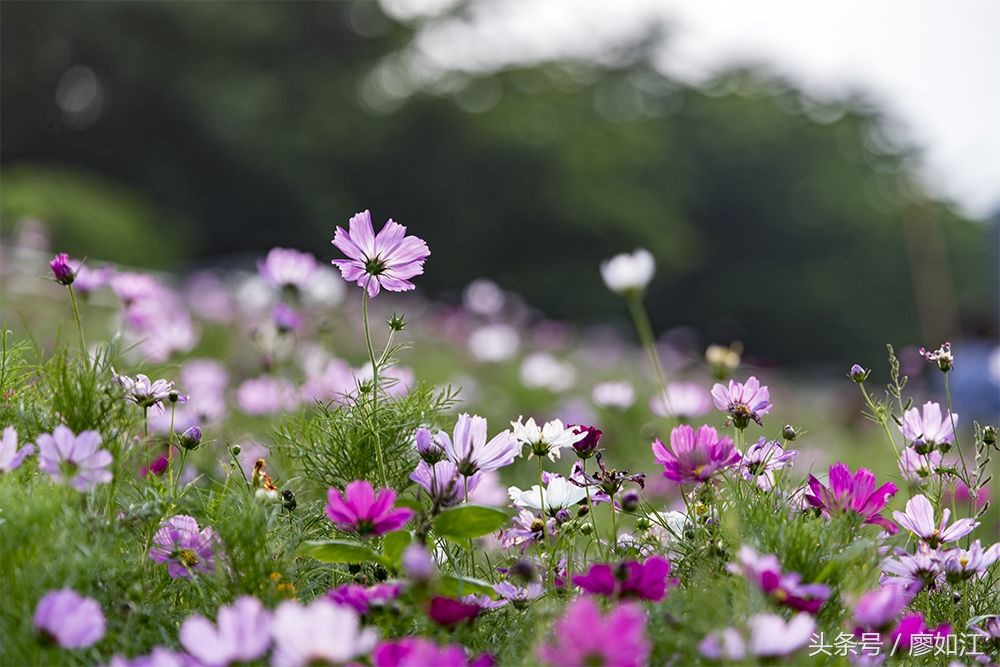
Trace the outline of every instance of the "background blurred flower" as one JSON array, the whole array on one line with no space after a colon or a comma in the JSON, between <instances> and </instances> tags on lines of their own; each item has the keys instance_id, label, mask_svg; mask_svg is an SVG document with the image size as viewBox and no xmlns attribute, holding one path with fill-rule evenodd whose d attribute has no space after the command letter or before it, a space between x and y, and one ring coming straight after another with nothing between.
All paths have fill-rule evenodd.
<instances>
[{"instance_id":1,"label":"background blurred flower","mask_svg":"<svg viewBox=\"0 0 1000 667\"><path fill-rule=\"evenodd\" d=\"M93 491L98 485L112 481L112 472L108 469L114 459L109 451L99 448L101 444L101 435L96 431L89 430L76 435L65 425L58 425L51 434L42 434L36 439L39 450L39 468L50 476L52 480L58 483L68 482L74 489L84 492Z\"/></svg>"},{"instance_id":2,"label":"background blurred flower","mask_svg":"<svg viewBox=\"0 0 1000 667\"><path fill-rule=\"evenodd\" d=\"M104 638L106 624L104 615L97 601L80 595L70 588L48 592L38 603L33 618L34 628L51 638L62 648L71 649L87 648Z\"/></svg>"}]
</instances>

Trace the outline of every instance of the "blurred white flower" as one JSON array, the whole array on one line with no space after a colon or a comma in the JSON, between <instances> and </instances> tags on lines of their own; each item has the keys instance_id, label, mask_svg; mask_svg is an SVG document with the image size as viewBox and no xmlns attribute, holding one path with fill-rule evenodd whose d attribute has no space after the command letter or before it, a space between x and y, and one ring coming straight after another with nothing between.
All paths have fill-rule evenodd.
<instances>
[{"instance_id":1,"label":"blurred white flower","mask_svg":"<svg viewBox=\"0 0 1000 667\"><path fill-rule=\"evenodd\" d=\"M483 278L475 280L466 287L463 293L463 303L466 309L478 315L487 316L498 314L504 306L505 297L502 289L491 280Z\"/></svg>"},{"instance_id":2,"label":"blurred white flower","mask_svg":"<svg viewBox=\"0 0 1000 667\"><path fill-rule=\"evenodd\" d=\"M609 289L618 294L641 291L649 284L655 274L655 264L653 256L648 250L640 248L631 253L620 254L602 263L600 269L604 282Z\"/></svg>"},{"instance_id":3,"label":"blurred white flower","mask_svg":"<svg viewBox=\"0 0 1000 667\"><path fill-rule=\"evenodd\" d=\"M703 416L708 413L711 408L711 397L708 391L696 383L688 382L667 384L665 395L661 393L652 397L649 403L651 411L658 416L682 419L693 419Z\"/></svg>"},{"instance_id":4,"label":"blurred white flower","mask_svg":"<svg viewBox=\"0 0 1000 667\"><path fill-rule=\"evenodd\" d=\"M472 333L467 341L470 352L477 360L487 362L498 362L510 359L516 355L520 346L520 336L515 328L506 324L494 324L480 327Z\"/></svg>"},{"instance_id":5,"label":"blurred white flower","mask_svg":"<svg viewBox=\"0 0 1000 667\"><path fill-rule=\"evenodd\" d=\"M520 378L523 385L528 388L535 389L546 389L555 393L560 393L569 389L574 385L577 379L577 374L573 365L558 359L552 355L544 352L538 352L528 356L522 363L520 370Z\"/></svg>"},{"instance_id":6,"label":"blurred white flower","mask_svg":"<svg viewBox=\"0 0 1000 667\"><path fill-rule=\"evenodd\" d=\"M632 406L635 400L635 391L633 386L629 381L622 380L620 381L612 381L600 383L593 388L591 396L594 403L600 407L626 409Z\"/></svg>"}]
</instances>

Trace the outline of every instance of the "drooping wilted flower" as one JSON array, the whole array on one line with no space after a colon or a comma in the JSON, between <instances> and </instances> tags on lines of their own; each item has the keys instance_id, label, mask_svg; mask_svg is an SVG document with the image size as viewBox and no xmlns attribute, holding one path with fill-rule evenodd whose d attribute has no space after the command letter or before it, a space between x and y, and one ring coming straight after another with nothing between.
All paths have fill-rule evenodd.
<instances>
[{"instance_id":1,"label":"drooping wilted flower","mask_svg":"<svg viewBox=\"0 0 1000 667\"><path fill-rule=\"evenodd\" d=\"M846 464L839 462L829 468L829 487L822 485L814 475L809 475L808 484L812 493L804 496L805 500L812 506L821 509L827 517L835 511L854 512L864 517L865 523L879 525L888 533L893 534L897 532L897 526L879 514L891 498L897 491L897 487L890 481L875 489L875 474L864 468L860 468L853 475Z\"/></svg>"},{"instance_id":2,"label":"drooping wilted flower","mask_svg":"<svg viewBox=\"0 0 1000 667\"><path fill-rule=\"evenodd\" d=\"M571 447L577 442L587 437L587 433L583 431L578 431L571 427L564 426L561 420L557 419L547 422L540 428L532 417L524 422L522 416L515 422L511 422L514 438L518 443L529 448L529 454L538 457L547 456L554 461L560 457L562 448Z\"/></svg>"},{"instance_id":3,"label":"drooping wilted flower","mask_svg":"<svg viewBox=\"0 0 1000 667\"><path fill-rule=\"evenodd\" d=\"M367 654L377 643L377 632L371 628L362 628L358 614L350 607L336 604L325 598L320 598L305 606L296 601L287 601L278 606L274 614L272 625L274 644L272 663L273 667L305 667L315 664L344 664L359 656Z\"/></svg>"},{"instance_id":4,"label":"drooping wilted flower","mask_svg":"<svg viewBox=\"0 0 1000 667\"><path fill-rule=\"evenodd\" d=\"M791 465L798 455L798 450L787 450L777 441L768 440L762 436L757 442L750 446L742 456L740 463L740 471L744 479L755 481L759 488L768 492L774 485L776 471Z\"/></svg>"},{"instance_id":5,"label":"drooping wilted flower","mask_svg":"<svg viewBox=\"0 0 1000 667\"><path fill-rule=\"evenodd\" d=\"M273 287L281 289L292 288L300 290L306 289L312 276L316 269L316 258L311 254L293 249L276 247L270 250L264 260L258 261L258 270L262 278Z\"/></svg>"},{"instance_id":6,"label":"drooping wilted flower","mask_svg":"<svg viewBox=\"0 0 1000 667\"><path fill-rule=\"evenodd\" d=\"M711 479L719 470L738 464L741 457L728 437L720 437L714 428L703 424L697 431L687 425L682 425L672 429L670 437L670 450L658 439L652 443L652 450L657 463L664 466L663 477L679 483L699 483Z\"/></svg>"},{"instance_id":7,"label":"drooping wilted flower","mask_svg":"<svg viewBox=\"0 0 1000 667\"><path fill-rule=\"evenodd\" d=\"M456 465L460 474L469 477L480 471L496 470L512 463L519 453L520 447L509 431L503 431L487 442L487 420L481 417L464 413L458 416L452 439L443 431L438 433L436 437L450 460Z\"/></svg>"},{"instance_id":8,"label":"drooping wilted flower","mask_svg":"<svg viewBox=\"0 0 1000 667\"><path fill-rule=\"evenodd\" d=\"M607 615L603 615L598 604L591 597L581 597L567 606L563 616L553 624L551 641L539 647L538 657L542 662L553 667L578 667L582 665L601 665L605 667L636 667L647 664L652 647L646 635L646 619L643 610L633 603L624 603L613 608Z\"/></svg>"},{"instance_id":9,"label":"drooping wilted flower","mask_svg":"<svg viewBox=\"0 0 1000 667\"><path fill-rule=\"evenodd\" d=\"M602 453L598 451L596 458L598 470L591 474L585 473L582 464L575 464L569 480L578 486L588 487L595 487L598 491L606 496L608 501L617 494L625 482L631 482L637 484L640 488L644 487L645 473L632 474L625 470L617 470L606 467Z\"/></svg>"},{"instance_id":10,"label":"drooping wilted flower","mask_svg":"<svg viewBox=\"0 0 1000 667\"><path fill-rule=\"evenodd\" d=\"M374 298L382 288L391 291L408 291L416 288L410 279L423 273L425 261L430 254L426 242L418 237L406 236L406 228L390 219L376 237L374 233L369 210L365 210L352 217L349 222L349 232L338 226L332 243L347 256L347 260L333 260L333 264L339 268L344 279L366 289L370 298Z\"/></svg>"},{"instance_id":11,"label":"drooping wilted flower","mask_svg":"<svg viewBox=\"0 0 1000 667\"><path fill-rule=\"evenodd\" d=\"M59 253L48 263L53 274L54 280L60 284L67 286L71 285L75 281L76 274L72 267L67 253Z\"/></svg>"},{"instance_id":12,"label":"drooping wilted flower","mask_svg":"<svg viewBox=\"0 0 1000 667\"><path fill-rule=\"evenodd\" d=\"M677 579L670 577L671 565L669 561L659 556L652 556L644 562L630 561L613 566L609 564L601 563L593 565L587 573L573 576L573 583L589 593L617 599L633 598L659 602L665 597L668 588L678 585Z\"/></svg>"},{"instance_id":13,"label":"drooping wilted flower","mask_svg":"<svg viewBox=\"0 0 1000 667\"><path fill-rule=\"evenodd\" d=\"M904 412L900 428L905 438L911 442L918 453L923 454L936 448L946 451L954 441L954 426L957 426L959 415L948 411L943 415L939 403L927 401L921 409L914 407Z\"/></svg>"},{"instance_id":14,"label":"drooping wilted flower","mask_svg":"<svg viewBox=\"0 0 1000 667\"><path fill-rule=\"evenodd\" d=\"M35 448L33 444L28 444L18 449L18 434L15 428L9 426L4 429L0 443L0 474L12 471L20 466L26 457L34 453Z\"/></svg>"},{"instance_id":15,"label":"drooping wilted flower","mask_svg":"<svg viewBox=\"0 0 1000 667\"><path fill-rule=\"evenodd\" d=\"M42 434L36 439L39 450L39 468L48 474L55 483L69 483L76 491L87 492L94 490L98 485L111 482L113 473L108 469L113 459L112 455L108 450L100 449L101 436L97 431L89 430L76 435L66 425L58 425L51 434Z\"/></svg>"},{"instance_id":16,"label":"drooping wilted flower","mask_svg":"<svg viewBox=\"0 0 1000 667\"><path fill-rule=\"evenodd\" d=\"M649 404L651 411L658 416L674 418L682 421L700 418L709 412L712 402L711 395L702 386L692 382L679 382L666 385L666 391L651 398Z\"/></svg>"},{"instance_id":17,"label":"drooping wilted flower","mask_svg":"<svg viewBox=\"0 0 1000 667\"><path fill-rule=\"evenodd\" d=\"M951 349L950 342L945 341L937 350L930 351L921 346L918 353L929 362L935 363L940 370L945 373L949 372L954 366L954 358Z\"/></svg>"},{"instance_id":18,"label":"drooping wilted flower","mask_svg":"<svg viewBox=\"0 0 1000 667\"><path fill-rule=\"evenodd\" d=\"M559 475L550 474L544 492L540 491L540 487L536 484L526 490L513 486L509 487L508 493L513 504L518 507L544 512L550 516L555 516L560 510L568 508L579 503L587 497L586 489L572 483L566 478ZM544 496L544 508L541 504Z\"/></svg>"},{"instance_id":19,"label":"drooping wilted flower","mask_svg":"<svg viewBox=\"0 0 1000 667\"><path fill-rule=\"evenodd\" d=\"M737 428L744 430L751 420L760 425L762 424L761 416L768 413L772 406L769 400L769 391L767 386L762 386L756 376L750 376L744 384L730 380L728 386L719 383L715 384L711 392L716 406L722 412L727 414Z\"/></svg>"},{"instance_id":20,"label":"drooping wilted flower","mask_svg":"<svg viewBox=\"0 0 1000 667\"><path fill-rule=\"evenodd\" d=\"M605 284L610 290L620 295L626 295L632 293L641 293L651 281L655 272L655 262L653 256L648 250L640 248L631 253L625 253L619 254L602 263L600 267L601 274Z\"/></svg>"},{"instance_id":21,"label":"drooping wilted flower","mask_svg":"<svg viewBox=\"0 0 1000 667\"><path fill-rule=\"evenodd\" d=\"M210 526L200 530L195 518L187 515L175 515L161 523L153 538L153 543L149 551L149 556L154 562L167 563L168 574L173 578L189 578L195 573L211 573L215 567L215 557L213 549L216 543L216 534Z\"/></svg>"},{"instance_id":22,"label":"drooping wilted flower","mask_svg":"<svg viewBox=\"0 0 1000 667\"><path fill-rule=\"evenodd\" d=\"M326 511L327 515L341 530L355 532L362 536L379 535L401 529L413 515L413 511L408 508L394 506L396 492L389 488L380 489L377 494L370 483L365 480L357 480L348 484L343 492L334 488L329 489Z\"/></svg>"},{"instance_id":23,"label":"drooping wilted flower","mask_svg":"<svg viewBox=\"0 0 1000 667\"><path fill-rule=\"evenodd\" d=\"M179 633L179 639L185 650L201 664L211 667L246 663L260 659L266 654L271 644L271 614L256 597L240 596L232 604L219 607L216 624L198 613L190 616L182 623Z\"/></svg>"},{"instance_id":24,"label":"drooping wilted flower","mask_svg":"<svg viewBox=\"0 0 1000 667\"><path fill-rule=\"evenodd\" d=\"M728 565L729 572L742 575L775 601L797 610L815 614L829 597L831 592L828 586L821 584L802 584L800 574L793 572L783 573L777 555L760 555L751 547L745 545L740 548L738 556L738 563Z\"/></svg>"},{"instance_id":25,"label":"drooping wilted flower","mask_svg":"<svg viewBox=\"0 0 1000 667\"><path fill-rule=\"evenodd\" d=\"M36 607L33 619L33 625L39 632L56 642L61 648L72 649L87 648L101 640L105 636L106 621L98 601L80 595L72 589L66 588L61 590L51 591L41 598Z\"/></svg>"},{"instance_id":26,"label":"drooping wilted flower","mask_svg":"<svg viewBox=\"0 0 1000 667\"><path fill-rule=\"evenodd\" d=\"M951 526L947 525L952 510L943 508L940 523L936 523L934 519L934 508L929 499L921 494L913 497L906 503L905 512L894 511L893 516L896 522L927 543L931 548L935 548L942 544L956 541L970 533L978 526L979 522L969 518L958 519Z\"/></svg>"}]
</instances>

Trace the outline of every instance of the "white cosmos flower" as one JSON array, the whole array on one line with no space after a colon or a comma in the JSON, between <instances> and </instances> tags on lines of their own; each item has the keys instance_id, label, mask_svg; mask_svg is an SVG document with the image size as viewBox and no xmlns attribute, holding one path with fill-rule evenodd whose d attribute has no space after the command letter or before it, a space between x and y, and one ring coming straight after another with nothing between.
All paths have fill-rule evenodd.
<instances>
[{"instance_id":1,"label":"white cosmos flower","mask_svg":"<svg viewBox=\"0 0 1000 667\"><path fill-rule=\"evenodd\" d=\"M635 400L635 391L633 385L629 382L625 380L619 381L610 381L597 384L593 389L591 396L594 403L601 407L606 407L623 409L627 409L632 406Z\"/></svg>"},{"instance_id":2,"label":"white cosmos flower","mask_svg":"<svg viewBox=\"0 0 1000 667\"><path fill-rule=\"evenodd\" d=\"M513 486L508 488L508 494L513 504L517 507L540 511L553 515L561 509L565 509L582 501L587 495L586 489L572 484L567 478L557 475L551 475L544 491L540 493L540 487L536 484L526 490ZM543 495L545 507L540 506Z\"/></svg>"},{"instance_id":3,"label":"white cosmos flower","mask_svg":"<svg viewBox=\"0 0 1000 667\"><path fill-rule=\"evenodd\" d=\"M602 263L600 268L603 280L608 288L619 295L635 291L642 291L651 281L655 272L655 264L653 256L648 250L639 248L632 253L625 253L617 255L611 259Z\"/></svg>"},{"instance_id":4,"label":"white cosmos flower","mask_svg":"<svg viewBox=\"0 0 1000 667\"><path fill-rule=\"evenodd\" d=\"M578 433L567 427L558 419L547 422L540 428L532 417L522 424L523 416L515 422L511 422L514 437L522 446L527 445L530 449L530 454L537 456L547 455L553 461L560 457L560 449L571 446L586 436L586 432L582 431Z\"/></svg>"}]
</instances>

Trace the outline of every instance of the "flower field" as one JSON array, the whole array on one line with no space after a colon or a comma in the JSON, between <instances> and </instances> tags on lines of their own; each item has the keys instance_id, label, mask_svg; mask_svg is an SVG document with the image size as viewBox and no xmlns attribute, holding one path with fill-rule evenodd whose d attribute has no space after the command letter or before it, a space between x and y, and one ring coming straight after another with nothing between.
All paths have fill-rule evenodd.
<instances>
[{"instance_id":1,"label":"flower field","mask_svg":"<svg viewBox=\"0 0 1000 667\"><path fill-rule=\"evenodd\" d=\"M487 279L470 284L458 300L433 302L413 292L425 272L442 270L418 230L361 211L334 232L326 255L274 247L250 270L209 269L184 276L147 273L13 242L2 254L4 317L0 355L0 568L0 665L216 666L246 664L399 667L521 665L568 667L717 664L996 664L1000 659L1000 523L990 499L999 452L996 425L971 420L952 403L951 378L963 363L961 345L923 340L915 375L890 347L883 359L865 359L819 384L744 362L742 349L659 340L650 325L643 296L656 270L656 257L641 248L593 267L633 319L638 346L606 327L584 330L546 319Z\"/></svg>"}]
</instances>

